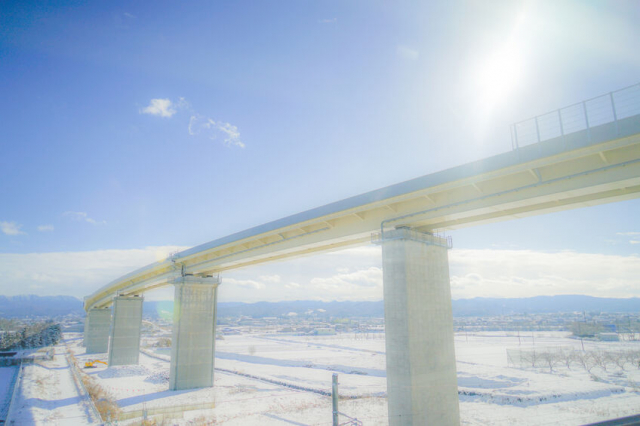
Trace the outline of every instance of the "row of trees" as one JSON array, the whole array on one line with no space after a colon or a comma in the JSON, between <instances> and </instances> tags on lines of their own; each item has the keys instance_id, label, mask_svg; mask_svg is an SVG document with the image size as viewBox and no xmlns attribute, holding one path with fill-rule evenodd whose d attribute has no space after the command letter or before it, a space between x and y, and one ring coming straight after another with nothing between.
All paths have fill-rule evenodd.
<instances>
[{"instance_id":1,"label":"row of trees","mask_svg":"<svg viewBox=\"0 0 640 426\"><path fill-rule=\"evenodd\" d=\"M573 335L577 337L583 337L592 338L601 333L605 331L604 325L597 323L578 322L574 322L570 325L570 329Z\"/></svg>"},{"instance_id":2,"label":"row of trees","mask_svg":"<svg viewBox=\"0 0 640 426\"><path fill-rule=\"evenodd\" d=\"M640 323L635 320L630 319L627 321L617 321L610 324L609 327L616 327L612 329L605 327L604 324L593 322L574 322L570 324L569 328L573 335L580 338L595 338L599 333L615 331L618 335L620 340L636 341L640 339Z\"/></svg>"},{"instance_id":3,"label":"row of trees","mask_svg":"<svg viewBox=\"0 0 640 426\"><path fill-rule=\"evenodd\" d=\"M551 373L558 367L562 366L568 369L576 368L583 369L590 373L593 369L598 368L605 372L615 369L625 371L632 368L636 368L640 369L640 350L614 350L596 349L585 351L576 350L572 348L549 348L547 349L540 349L509 351L508 356L510 362L521 367L541 367L548 368Z\"/></svg>"},{"instance_id":4,"label":"row of trees","mask_svg":"<svg viewBox=\"0 0 640 426\"><path fill-rule=\"evenodd\" d=\"M36 322L30 324L17 327L13 330L3 330L0 336L0 351L14 350L36 348L53 345L57 344L61 337L61 329L60 325L49 320L48 321Z\"/></svg>"}]
</instances>

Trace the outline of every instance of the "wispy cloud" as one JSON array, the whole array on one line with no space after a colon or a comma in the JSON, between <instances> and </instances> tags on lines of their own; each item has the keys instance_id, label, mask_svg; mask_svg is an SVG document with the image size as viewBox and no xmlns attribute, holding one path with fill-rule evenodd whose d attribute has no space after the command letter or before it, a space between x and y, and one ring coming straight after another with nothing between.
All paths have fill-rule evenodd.
<instances>
[{"instance_id":1,"label":"wispy cloud","mask_svg":"<svg viewBox=\"0 0 640 426\"><path fill-rule=\"evenodd\" d=\"M245 145L240 139L240 133L237 127L229 123L222 121L217 121L198 114L195 114L190 117L188 128L188 132L191 136L204 135L213 141L221 138L226 146L236 146L243 149Z\"/></svg>"},{"instance_id":2,"label":"wispy cloud","mask_svg":"<svg viewBox=\"0 0 640 426\"><path fill-rule=\"evenodd\" d=\"M337 19L335 16L334 18L326 19L322 19L318 20L318 23L323 24L335 24L337 23Z\"/></svg>"},{"instance_id":3,"label":"wispy cloud","mask_svg":"<svg viewBox=\"0 0 640 426\"><path fill-rule=\"evenodd\" d=\"M21 231L22 225L15 222L2 221L1 223L0 221L0 229L4 234L13 236L16 235L26 234L25 232Z\"/></svg>"},{"instance_id":4,"label":"wispy cloud","mask_svg":"<svg viewBox=\"0 0 640 426\"><path fill-rule=\"evenodd\" d=\"M416 50L405 45L398 45L396 49L396 51L397 55L403 58L413 60L417 60L419 57L419 51Z\"/></svg>"},{"instance_id":5,"label":"wispy cloud","mask_svg":"<svg viewBox=\"0 0 640 426\"><path fill-rule=\"evenodd\" d=\"M131 19L135 19L136 17L136 16L128 12L124 12L123 15L124 16L127 18Z\"/></svg>"},{"instance_id":6,"label":"wispy cloud","mask_svg":"<svg viewBox=\"0 0 640 426\"><path fill-rule=\"evenodd\" d=\"M54 226L52 225L41 225L37 227L37 230L41 232L50 232L54 231Z\"/></svg>"},{"instance_id":7,"label":"wispy cloud","mask_svg":"<svg viewBox=\"0 0 640 426\"><path fill-rule=\"evenodd\" d=\"M630 244L640 244L640 232L619 232L615 234L617 235L627 237L631 237L631 239L627 242Z\"/></svg>"},{"instance_id":8,"label":"wispy cloud","mask_svg":"<svg viewBox=\"0 0 640 426\"><path fill-rule=\"evenodd\" d=\"M106 224L107 222L103 220L104 221L98 221L88 216L89 215L85 212L80 212L68 211L63 213L63 217L64 216L76 221L86 222L95 225L99 225Z\"/></svg>"},{"instance_id":9,"label":"wispy cloud","mask_svg":"<svg viewBox=\"0 0 640 426\"><path fill-rule=\"evenodd\" d=\"M200 135L212 140L221 140L223 144L229 147L234 146L245 149L245 145L240 138L240 133L238 127L228 122L223 121L204 116L196 112L185 98L181 97L176 103L169 99L152 99L147 107L140 109L139 113L154 115L169 118L176 114L180 110L186 110L190 113L190 117L187 129L189 135L194 136Z\"/></svg>"},{"instance_id":10,"label":"wispy cloud","mask_svg":"<svg viewBox=\"0 0 640 426\"><path fill-rule=\"evenodd\" d=\"M177 112L176 105L172 103L171 99L151 99L149 105L139 110L140 114L146 114L169 118L173 116Z\"/></svg>"}]
</instances>

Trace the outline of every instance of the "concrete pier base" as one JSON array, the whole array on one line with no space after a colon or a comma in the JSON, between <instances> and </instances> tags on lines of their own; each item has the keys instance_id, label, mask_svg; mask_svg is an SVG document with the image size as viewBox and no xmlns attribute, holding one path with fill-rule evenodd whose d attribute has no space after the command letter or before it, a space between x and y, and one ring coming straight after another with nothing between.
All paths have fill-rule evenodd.
<instances>
[{"instance_id":1,"label":"concrete pier base","mask_svg":"<svg viewBox=\"0 0 640 426\"><path fill-rule=\"evenodd\" d=\"M217 289L220 282L218 277L200 277L186 275L175 280L174 314L173 327L169 390L176 390L209 387L213 386L214 370L216 314Z\"/></svg>"},{"instance_id":2,"label":"concrete pier base","mask_svg":"<svg viewBox=\"0 0 640 426\"><path fill-rule=\"evenodd\" d=\"M140 339L143 304L143 297L133 296L118 296L113 299L112 316L108 356L108 362L109 366L138 364L140 349Z\"/></svg>"},{"instance_id":3,"label":"concrete pier base","mask_svg":"<svg viewBox=\"0 0 640 426\"><path fill-rule=\"evenodd\" d=\"M88 311L85 321L84 338L84 344L86 348L86 353L104 353L108 351L109 338L109 334L111 323L111 310L107 308L102 309L92 309Z\"/></svg>"},{"instance_id":4,"label":"concrete pier base","mask_svg":"<svg viewBox=\"0 0 640 426\"><path fill-rule=\"evenodd\" d=\"M389 424L393 426L407 425L420 426L431 425L444 426L460 424L451 298L447 250L449 245L447 240L405 228L384 232L382 242L386 345L388 408Z\"/></svg>"}]
</instances>

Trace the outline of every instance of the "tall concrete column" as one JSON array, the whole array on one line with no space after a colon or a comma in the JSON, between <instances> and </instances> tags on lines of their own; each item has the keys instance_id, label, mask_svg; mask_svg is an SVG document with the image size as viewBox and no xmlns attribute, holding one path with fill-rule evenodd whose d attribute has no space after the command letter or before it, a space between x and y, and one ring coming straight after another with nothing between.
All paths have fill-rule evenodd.
<instances>
[{"instance_id":1,"label":"tall concrete column","mask_svg":"<svg viewBox=\"0 0 640 426\"><path fill-rule=\"evenodd\" d=\"M111 310L107 308L101 309L92 309L88 311L85 321L84 338L84 346L85 344L87 354L94 353L105 353L108 349L110 324L111 324Z\"/></svg>"},{"instance_id":2,"label":"tall concrete column","mask_svg":"<svg viewBox=\"0 0 640 426\"><path fill-rule=\"evenodd\" d=\"M382 244L385 318L389 426L460 425L452 310L447 250L448 241L439 237L405 228L384 232Z\"/></svg>"},{"instance_id":3,"label":"tall concrete column","mask_svg":"<svg viewBox=\"0 0 640 426\"><path fill-rule=\"evenodd\" d=\"M118 296L113 299L113 303L112 307L113 311L110 332L110 336L108 356L108 362L109 366L138 364L139 360L141 327L143 304L143 297L137 296Z\"/></svg>"},{"instance_id":4,"label":"tall concrete column","mask_svg":"<svg viewBox=\"0 0 640 426\"><path fill-rule=\"evenodd\" d=\"M213 386L214 368L217 289L220 282L218 277L200 277L187 275L174 280L175 289L170 374L170 390L176 390L209 387Z\"/></svg>"}]
</instances>

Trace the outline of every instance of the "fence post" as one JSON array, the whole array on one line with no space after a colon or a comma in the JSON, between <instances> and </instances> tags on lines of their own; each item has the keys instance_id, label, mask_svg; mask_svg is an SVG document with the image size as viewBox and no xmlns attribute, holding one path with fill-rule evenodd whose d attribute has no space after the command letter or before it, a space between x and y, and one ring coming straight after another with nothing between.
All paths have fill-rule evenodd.
<instances>
[{"instance_id":1,"label":"fence post","mask_svg":"<svg viewBox=\"0 0 640 426\"><path fill-rule=\"evenodd\" d=\"M538 144L537 142L538 148L538 152L539 150L540 155L542 155L542 150L540 133L538 120L538 116L535 117L535 122L537 138Z\"/></svg>"},{"instance_id":2,"label":"fence post","mask_svg":"<svg viewBox=\"0 0 640 426\"><path fill-rule=\"evenodd\" d=\"M567 148L567 144L564 132L564 128L563 124L562 117L561 109L558 109L558 117L561 134L562 140L563 140L563 144L565 149Z\"/></svg>"},{"instance_id":3,"label":"fence post","mask_svg":"<svg viewBox=\"0 0 640 426\"><path fill-rule=\"evenodd\" d=\"M617 114L615 106L615 102L613 96L613 92L610 92L609 94L610 98L613 115L615 126L616 136L619 135L618 122L617 118Z\"/></svg>"},{"instance_id":4,"label":"fence post","mask_svg":"<svg viewBox=\"0 0 640 426\"><path fill-rule=\"evenodd\" d=\"M591 142L591 137L590 128L587 111L586 102L582 102L583 106L584 117L585 119L588 141Z\"/></svg>"},{"instance_id":5,"label":"fence post","mask_svg":"<svg viewBox=\"0 0 640 426\"><path fill-rule=\"evenodd\" d=\"M333 426L338 426L339 422L338 405L338 374L334 373L332 376L332 395L333 417Z\"/></svg>"}]
</instances>

